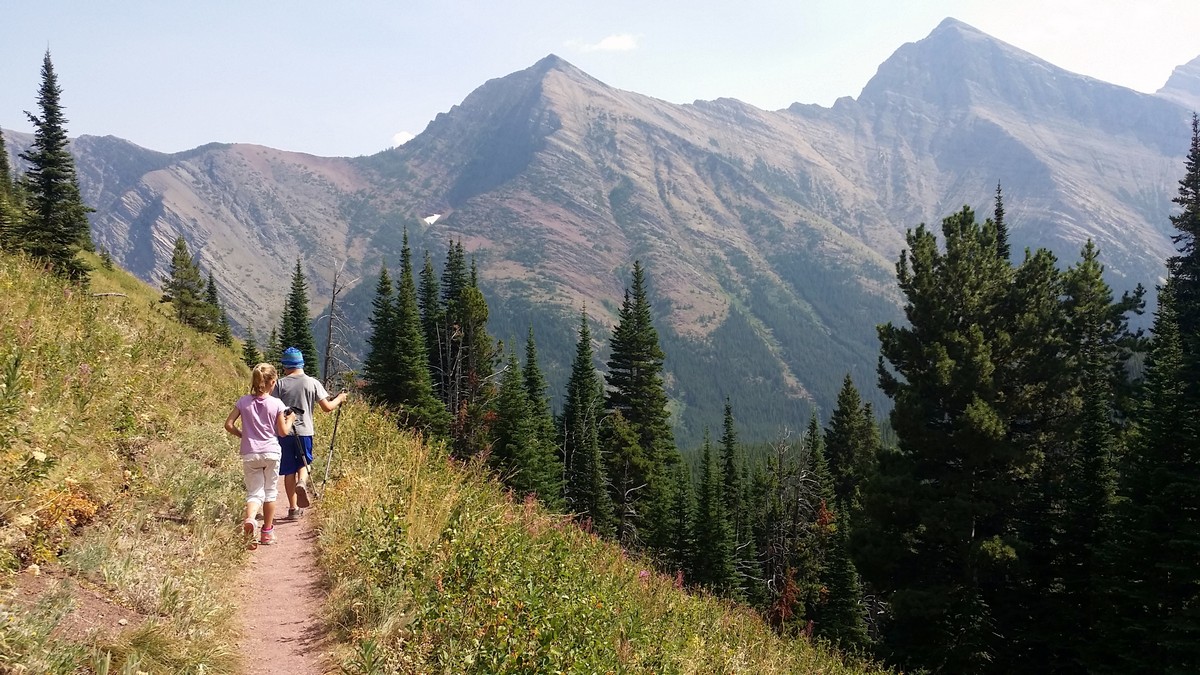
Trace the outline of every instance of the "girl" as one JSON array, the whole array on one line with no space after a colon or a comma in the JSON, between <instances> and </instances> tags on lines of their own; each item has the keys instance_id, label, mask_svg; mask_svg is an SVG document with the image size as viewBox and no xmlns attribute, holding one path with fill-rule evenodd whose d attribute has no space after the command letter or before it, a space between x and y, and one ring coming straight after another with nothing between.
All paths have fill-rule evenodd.
<instances>
[{"instance_id":1,"label":"girl","mask_svg":"<svg viewBox=\"0 0 1200 675\"><path fill-rule=\"evenodd\" d=\"M269 395L277 380L276 368L267 363L260 363L252 369L251 393L239 399L225 421L225 430L241 439L240 452L243 463L247 499L242 526L243 535L250 549L257 547L254 539L255 519L261 504L264 520L258 544L269 545L274 543L273 522L281 449L276 436L288 436L296 416L279 399ZM241 429L235 424L241 418Z\"/></svg>"}]
</instances>

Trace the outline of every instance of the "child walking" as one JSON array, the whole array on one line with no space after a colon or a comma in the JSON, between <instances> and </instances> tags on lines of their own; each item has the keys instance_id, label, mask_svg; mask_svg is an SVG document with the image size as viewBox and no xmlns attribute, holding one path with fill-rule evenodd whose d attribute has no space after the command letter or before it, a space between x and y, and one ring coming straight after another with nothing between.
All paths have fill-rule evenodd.
<instances>
[{"instance_id":1,"label":"child walking","mask_svg":"<svg viewBox=\"0 0 1200 675\"><path fill-rule=\"evenodd\" d=\"M292 519L301 517L310 502L306 484L308 473L307 466L313 462L313 412L317 407L326 412L332 412L347 399L347 393L343 392L331 398L320 381L306 374L303 369L305 365L302 352L294 347L288 347L282 354L281 361L285 376L279 380L272 393L283 401L284 405L300 412L295 420L295 435L278 439L283 448L280 472L284 477L285 490L289 505L287 518Z\"/></svg>"},{"instance_id":2,"label":"child walking","mask_svg":"<svg viewBox=\"0 0 1200 675\"><path fill-rule=\"evenodd\" d=\"M275 368L267 363L260 363L251 370L251 394L243 396L239 399L225 421L225 429L231 434L240 438L240 453L243 463L244 479L247 495L242 531L248 547L255 548L258 543L269 545L275 543L273 527L281 451L277 436L285 436L290 433L295 416L279 398L269 395L278 379ZM263 514L263 524L258 542L254 539L255 519L261 506ZM236 426L240 418L241 427Z\"/></svg>"}]
</instances>

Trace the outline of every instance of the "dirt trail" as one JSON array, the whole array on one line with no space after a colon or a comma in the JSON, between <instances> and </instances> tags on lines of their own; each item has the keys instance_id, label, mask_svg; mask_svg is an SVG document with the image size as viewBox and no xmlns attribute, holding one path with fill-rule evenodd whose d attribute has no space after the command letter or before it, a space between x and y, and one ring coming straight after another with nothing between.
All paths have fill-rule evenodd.
<instances>
[{"instance_id":1,"label":"dirt trail","mask_svg":"<svg viewBox=\"0 0 1200 675\"><path fill-rule=\"evenodd\" d=\"M288 673L292 675L320 675L328 670L326 641L320 618L324 596L315 556L316 535L310 519L311 513L296 521L284 519L275 521L276 544L259 547L249 554L249 563L241 587L246 589L239 601L243 636L240 646L246 673L253 675ZM286 516L287 503L281 478L279 485L278 509Z\"/></svg>"}]
</instances>

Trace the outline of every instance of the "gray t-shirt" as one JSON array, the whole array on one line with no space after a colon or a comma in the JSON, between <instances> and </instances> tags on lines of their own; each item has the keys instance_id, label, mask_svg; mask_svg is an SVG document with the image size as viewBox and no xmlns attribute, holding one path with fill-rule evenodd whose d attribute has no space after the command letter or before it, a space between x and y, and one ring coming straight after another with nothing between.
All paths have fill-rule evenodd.
<instances>
[{"instance_id":1,"label":"gray t-shirt","mask_svg":"<svg viewBox=\"0 0 1200 675\"><path fill-rule=\"evenodd\" d=\"M313 411L318 401L328 398L328 393L319 380L302 373L294 373L277 380L276 384L273 390L273 395L282 400L286 406L300 408L304 411L303 415L298 415L294 423L294 433L299 436L314 436Z\"/></svg>"}]
</instances>

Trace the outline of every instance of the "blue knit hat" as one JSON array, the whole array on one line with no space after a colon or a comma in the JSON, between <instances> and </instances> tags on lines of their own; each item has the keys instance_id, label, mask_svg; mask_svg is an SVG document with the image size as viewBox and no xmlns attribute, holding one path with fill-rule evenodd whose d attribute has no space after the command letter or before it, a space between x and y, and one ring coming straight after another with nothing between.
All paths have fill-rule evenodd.
<instances>
[{"instance_id":1,"label":"blue knit hat","mask_svg":"<svg viewBox=\"0 0 1200 675\"><path fill-rule=\"evenodd\" d=\"M283 367L290 369L304 367L304 360L302 352L298 349L294 347L289 347L283 352L281 360Z\"/></svg>"}]
</instances>

